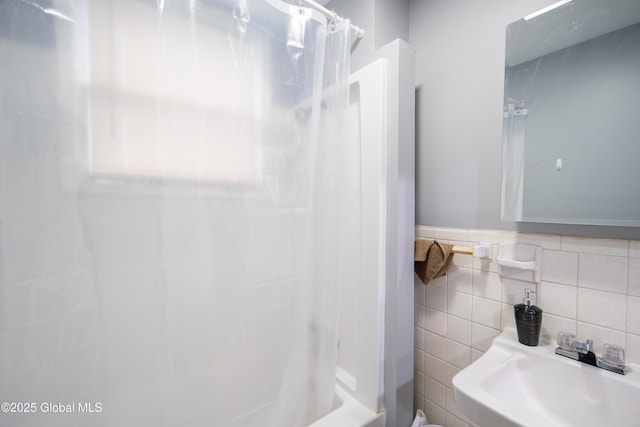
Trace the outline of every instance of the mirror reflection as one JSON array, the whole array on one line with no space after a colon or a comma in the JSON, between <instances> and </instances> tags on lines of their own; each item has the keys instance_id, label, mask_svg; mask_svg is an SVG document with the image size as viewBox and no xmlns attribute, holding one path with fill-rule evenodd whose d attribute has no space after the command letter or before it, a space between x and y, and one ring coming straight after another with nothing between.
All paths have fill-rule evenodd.
<instances>
[{"instance_id":1,"label":"mirror reflection","mask_svg":"<svg viewBox=\"0 0 640 427\"><path fill-rule=\"evenodd\" d=\"M564 0L510 24L507 29L503 141L502 220L580 224L640 226L640 101L640 0Z\"/></svg>"}]
</instances>

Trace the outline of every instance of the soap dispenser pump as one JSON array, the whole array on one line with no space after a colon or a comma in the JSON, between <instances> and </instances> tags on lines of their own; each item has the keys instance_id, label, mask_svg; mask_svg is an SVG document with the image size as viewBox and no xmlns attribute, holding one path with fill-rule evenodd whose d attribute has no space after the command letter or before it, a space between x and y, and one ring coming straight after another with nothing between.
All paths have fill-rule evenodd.
<instances>
[{"instance_id":1,"label":"soap dispenser pump","mask_svg":"<svg viewBox=\"0 0 640 427\"><path fill-rule=\"evenodd\" d=\"M522 344L529 346L538 346L541 327L543 310L532 303L532 294L535 295L535 291L529 289L525 289L525 296L522 303L514 306L514 311L518 340Z\"/></svg>"}]
</instances>

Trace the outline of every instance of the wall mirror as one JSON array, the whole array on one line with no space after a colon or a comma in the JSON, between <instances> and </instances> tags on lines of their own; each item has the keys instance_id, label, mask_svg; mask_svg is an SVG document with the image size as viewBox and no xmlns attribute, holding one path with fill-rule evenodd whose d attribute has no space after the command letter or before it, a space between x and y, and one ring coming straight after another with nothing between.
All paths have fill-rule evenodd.
<instances>
[{"instance_id":1,"label":"wall mirror","mask_svg":"<svg viewBox=\"0 0 640 427\"><path fill-rule=\"evenodd\" d=\"M503 220L531 222L600 225L640 226L640 0L563 0L510 24L507 28L506 37L501 216Z\"/></svg>"}]
</instances>

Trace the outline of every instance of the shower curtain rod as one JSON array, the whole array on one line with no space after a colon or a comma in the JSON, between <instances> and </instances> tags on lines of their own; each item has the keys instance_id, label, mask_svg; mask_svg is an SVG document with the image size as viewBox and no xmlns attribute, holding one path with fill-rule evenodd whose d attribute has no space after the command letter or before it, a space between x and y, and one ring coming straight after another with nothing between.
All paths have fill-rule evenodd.
<instances>
[{"instance_id":1,"label":"shower curtain rod","mask_svg":"<svg viewBox=\"0 0 640 427\"><path fill-rule=\"evenodd\" d=\"M343 20L338 14L328 9L312 0L298 0L301 2L323 14L331 20L335 22L339 22ZM351 30L353 31L356 38L360 39L364 37L365 31L359 27L355 25L351 24Z\"/></svg>"}]
</instances>

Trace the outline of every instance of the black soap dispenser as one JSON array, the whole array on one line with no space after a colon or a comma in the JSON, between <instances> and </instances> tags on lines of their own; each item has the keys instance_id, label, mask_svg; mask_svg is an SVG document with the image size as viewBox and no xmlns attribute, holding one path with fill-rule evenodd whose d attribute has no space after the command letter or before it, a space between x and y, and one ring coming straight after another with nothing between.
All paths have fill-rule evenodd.
<instances>
[{"instance_id":1,"label":"black soap dispenser","mask_svg":"<svg viewBox=\"0 0 640 427\"><path fill-rule=\"evenodd\" d=\"M530 289L525 289L525 296L523 302L514 306L514 311L518 340L522 344L529 346L538 346L541 328L543 310L532 303L531 295L536 293Z\"/></svg>"}]
</instances>

